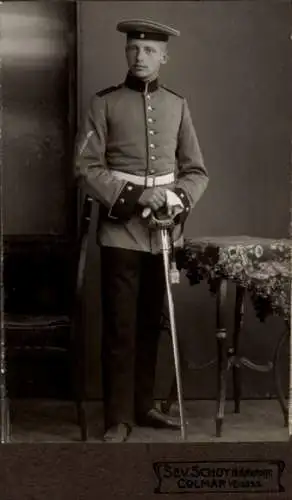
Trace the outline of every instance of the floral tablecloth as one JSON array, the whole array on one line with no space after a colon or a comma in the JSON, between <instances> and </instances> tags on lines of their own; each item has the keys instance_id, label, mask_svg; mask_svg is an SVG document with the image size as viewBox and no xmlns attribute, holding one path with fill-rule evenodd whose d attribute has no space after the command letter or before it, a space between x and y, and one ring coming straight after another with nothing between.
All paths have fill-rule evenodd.
<instances>
[{"instance_id":1,"label":"floral tablecloth","mask_svg":"<svg viewBox=\"0 0 292 500\"><path fill-rule=\"evenodd\" d=\"M179 269L186 271L186 275L191 285L198 283L204 279L208 280L212 292L215 292L219 278L225 278L241 285L248 289L258 317L262 322L269 313L283 316L286 321L290 321L291 297L291 279L292 275L291 268L292 241L287 239L278 239L258 238L246 236L237 236L235 237L205 237L186 239L184 248L177 253L177 261Z\"/></svg>"}]
</instances>

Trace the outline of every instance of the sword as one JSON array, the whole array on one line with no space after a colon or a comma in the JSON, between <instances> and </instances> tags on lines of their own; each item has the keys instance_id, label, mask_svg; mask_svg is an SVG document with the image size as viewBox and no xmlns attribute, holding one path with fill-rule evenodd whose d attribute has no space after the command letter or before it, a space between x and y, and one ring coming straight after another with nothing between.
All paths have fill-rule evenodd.
<instances>
[{"instance_id":1,"label":"sword","mask_svg":"<svg viewBox=\"0 0 292 500\"><path fill-rule=\"evenodd\" d=\"M174 304L171 285L172 283L170 276L173 269L170 270L170 253L171 247L169 231L174 227L173 218L167 217L160 217L159 214L154 214L147 207L143 212L142 216L145 218L151 214L152 221L158 230L160 234L162 249L167 298L169 314L171 336L174 360L176 380L180 418L181 436L182 440L186 440L186 426L182 386L181 368L178 343L176 325ZM173 282L178 282L176 275ZM179 272L175 269L177 273Z\"/></svg>"}]
</instances>

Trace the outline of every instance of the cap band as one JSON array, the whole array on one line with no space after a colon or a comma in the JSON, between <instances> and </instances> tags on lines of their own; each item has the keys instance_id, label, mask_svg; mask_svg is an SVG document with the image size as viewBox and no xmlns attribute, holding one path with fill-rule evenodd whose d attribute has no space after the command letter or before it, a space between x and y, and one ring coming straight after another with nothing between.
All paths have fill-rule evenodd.
<instances>
[{"instance_id":1,"label":"cap band","mask_svg":"<svg viewBox=\"0 0 292 500\"><path fill-rule=\"evenodd\" d=\"M169 36L163 33L153 32L132 31L127 33L127 39L152 40L155 41L168 41Z\"/></svg>"}]
</instances>

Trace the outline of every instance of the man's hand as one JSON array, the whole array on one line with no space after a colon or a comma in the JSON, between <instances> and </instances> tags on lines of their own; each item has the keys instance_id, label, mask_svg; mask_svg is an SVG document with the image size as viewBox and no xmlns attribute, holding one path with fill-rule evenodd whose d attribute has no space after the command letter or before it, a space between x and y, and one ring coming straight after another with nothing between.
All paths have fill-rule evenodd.
<instances>
[{"instance_id":1,"label":"man's hand","mask_svg":"<svg viewBox=\"0 0 292 500\"><path fill-rule=\"evenodd\" d=\"M166 202L166 189L161 187L154 187L152 188L147 188L142 194L138 201L139 204L150 209L155 212L164 206Z\"/></svg>"}]
</instances>

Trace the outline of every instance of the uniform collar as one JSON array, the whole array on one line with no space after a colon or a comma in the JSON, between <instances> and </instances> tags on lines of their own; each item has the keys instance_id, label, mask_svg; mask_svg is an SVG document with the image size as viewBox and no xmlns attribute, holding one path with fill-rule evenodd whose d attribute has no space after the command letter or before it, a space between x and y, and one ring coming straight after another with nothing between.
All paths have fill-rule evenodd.
<instances>
[{"instance_id":1,"label":"uniform collar","mask_svg":"<svg viewBox=\"0 0 292 500\"><path fill-rule=\"evenodd\" d=\"M131 89L140 92L144 92L146 91L150 93L155 91L157 90L159 86L158 79L153 80L149 82L145 82L130 73L128 73L126 78L125 81L125 86L126 86Z\"/></svg>"}]
</instances>

